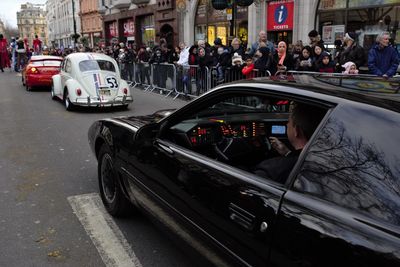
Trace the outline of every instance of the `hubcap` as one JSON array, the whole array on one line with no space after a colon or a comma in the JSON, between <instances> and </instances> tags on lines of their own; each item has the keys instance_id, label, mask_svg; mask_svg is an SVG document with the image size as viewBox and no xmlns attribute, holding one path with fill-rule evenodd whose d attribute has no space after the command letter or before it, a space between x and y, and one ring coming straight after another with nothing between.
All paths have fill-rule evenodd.
<instances>
[{"instance_id":1,"label":"hubcap","mask_svg":"<svg viewBox=\"0 0 400 267\"><path fill-rule=\"evenodd\" d=\"M116 185L113 173L113 165L111 157L109 154L105 154L102 159L101 163L100 174L100 178L104 196L108 203L112 203L114 200L116 196Z\"/></svg>"}]
</instances>

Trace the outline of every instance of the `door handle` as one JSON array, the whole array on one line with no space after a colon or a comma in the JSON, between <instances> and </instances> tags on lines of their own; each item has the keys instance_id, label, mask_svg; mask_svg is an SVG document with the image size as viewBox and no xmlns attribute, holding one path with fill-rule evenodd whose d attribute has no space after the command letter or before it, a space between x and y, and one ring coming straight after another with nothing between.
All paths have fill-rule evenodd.
<instances>
[{"instance_id":1,"label":"door handle","mask_svg":"<svg viewBox=\"0 0 400 267\"><path fill-rule=\"evenodd\" d=\"M230 203L229 207L230 219L244 228L249 231L253 230L255 226L255 216L249 212L238 206L232 203Z\"/></svg>"},{"instance_id":2,"label":"door handle","mask_svg":"<svg viewBox=\"0 0 400 267\"><path fill-rule=\"evenodd\" d=\"M172 154L170 155L174 154L174 151L169 147L160 143L157 143L160 148L169 154Z\"/></svg>"}]
</instances>

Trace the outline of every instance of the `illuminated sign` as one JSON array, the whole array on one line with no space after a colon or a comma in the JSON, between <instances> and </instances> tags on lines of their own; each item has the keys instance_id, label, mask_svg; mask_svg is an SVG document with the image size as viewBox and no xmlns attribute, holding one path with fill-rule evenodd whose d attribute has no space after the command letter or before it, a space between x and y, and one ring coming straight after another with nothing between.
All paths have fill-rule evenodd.
<instances>
[{"instance_id":1,"label":"illuminated sign","mask_svg":"<svg viewBox=\"0 0 400 267\"><path fill-rule=\"evenodd\" d=\"M285 1L272 1L268 3L267 10L268 17L267 24L267 31L278 31L293 30L293 20L294 0L287 0Z\"/></svg>"}]
</instances>

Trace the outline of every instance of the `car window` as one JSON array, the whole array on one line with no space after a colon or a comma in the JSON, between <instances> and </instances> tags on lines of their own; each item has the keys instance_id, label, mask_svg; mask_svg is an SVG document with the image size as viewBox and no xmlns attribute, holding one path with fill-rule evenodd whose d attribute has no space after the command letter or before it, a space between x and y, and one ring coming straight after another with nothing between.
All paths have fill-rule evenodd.
<instances>
[{"instance_id":1,"label":"car window","mask_svg":"<svg viewBox=\"0 0 400 267\"><path fill-rule=\"evenodd\" d=\"M71 73L72 69L71 62L68 58L65 64L65 71L69 73Z\"/></svg>"},{"instance_id":2,"label":"car window","mask_svg":"<svg viewBox=\"0 0 400 267\"><path fill-rule=\"evenodd\" d=\"M254 94L231 96L216 101L190 114L185 114L186 118L171 126L163 137L179 145L210 158L253 173L260 176L284 183L298 157L293 157L291 165L287 165L287 171L270 173L258 172L257 166L266 160L281 156L271 148L269 138L274 137L287 147L292 148L287 135L288 131L287 125L291 107L293 103L292 99L272 97Z\"/></svg>"},{"instance_id":3,"label":"car window","mask_svg":"<svg viewBox=\"0 0 400 267\"><path fill-rule=\"evenodd\" d=\"M59 67L61 65L61 61L57 60L41 60L39 61L31 61L31 65L36 66L54 66Z\"/></svg>"},{"instance_id":4,"label":"car window","mask_svg":"<svg viewBox=\"0 0 400 267\"><path fill-rule=\"evenodd\" d=\"M84 60L79 63L79 67L81 72L92 71L97 70L101 70L115 72L115 68L113 63L109 61L105 60Z\"/></svg>"},{"instance_id":5,"label":"car window","mask_svg":"<svg viewBox=\"0 0 400 267\"><path fill-rule=\"evenodd\" d=\"M294 184L294 189L326 200L357 211L378 217L399 226L400 218L400 168L399 164L400 130L400 116L394 112L385 112L369 108L361 109L344 108L340 110L336 110L320 132L318 137L310 148L302 166L301 171Z\"/></svg>"}]
</instances>

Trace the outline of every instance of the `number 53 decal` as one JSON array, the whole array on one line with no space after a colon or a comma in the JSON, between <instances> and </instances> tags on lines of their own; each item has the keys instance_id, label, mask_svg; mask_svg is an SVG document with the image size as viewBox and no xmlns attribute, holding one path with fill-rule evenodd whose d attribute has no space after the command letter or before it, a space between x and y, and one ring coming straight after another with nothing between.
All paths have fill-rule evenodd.
<instances>
[{"instance_id":1,"label":"number 53 decal","mask_svg":"<svg viewBox=\"0 0 400 267\"><path fill-rule=\"evenodd\" d=\"M112 76L108 76L110 77L106 77L106 81L110 88L113 89L117 89L119 86L116 78Z\"/></svg>"}]
</instances>

